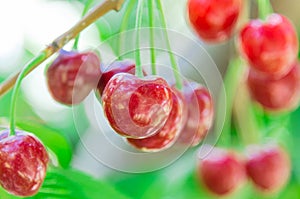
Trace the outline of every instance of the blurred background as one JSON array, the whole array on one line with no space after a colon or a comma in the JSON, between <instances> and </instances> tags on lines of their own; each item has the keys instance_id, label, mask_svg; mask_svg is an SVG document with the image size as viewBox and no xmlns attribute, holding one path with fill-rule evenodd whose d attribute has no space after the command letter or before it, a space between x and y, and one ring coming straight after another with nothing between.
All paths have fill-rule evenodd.
<instances>
[{"instance_id":1,"label":"blurred background","mask_svg":"<svg viewBox=\"0 0 300 199\"><path fill-rule=\"evenodd\" d=\"M98 161L87 149L85 145L95 146L95 151L101 143L98 139L98 134L92 128L94 121L89 116L88 108L84 104L76 109L76 114L82 119L74 121L74 112L72 108L61 105L54 101L48 92L44 73L45 67L54 59L55 54L30 74L22 83L22 90L18 99L17 116L20 126L36 129L45 129L57 132L66 140L70 147L70 161L71 166L104 182L129 198L162 198L166 199L183 198L215 198L206 193L196 181L194 171L196 161L195 156L196 149L190 149L173 164L160 170L141 174L124 173L110 168ZM1 26L0 37L0 83L14 74L41 50L55 38L73 25L80 19L82 11L86 2L82 0L14 0L8 1L0 0L0 22ZM300 198L300 157L299 153L300 131L299 121L300 117L300 108L288 115L273 118L279 124L288 118L289 123L284 127L288 134L285 138L289 144L289 151L292 158L293 168L291 179L286 188L275 196L262 196L255 192L251 185L247 185L231 198ZM216 64L221 74L224 75L234 47L234 38L228 42L216 45L205 44L193 34L186 21L186 0L163 0L168 27L183 34L197 42L205 48ZM79 43L79 50L89 49L99 45L103 40L116 32L121 22L121 19L124 9L119 13L111 12L82 32ZM299 32L300 28L300 15L298 2L294 0L272 0L275 11L284 14L292 20ZM6 126L9 118L9 110L11 91L4 96L0 98L0 126ZM251 12L255 13L255 2L251 2ZM95 0L93 4L101 3L101 0ZM72 42L64 48L71 48ZM78 125L82 129L78 135ZM203 64L200 56L199 65ZM39 124L38 128L35 124Z\"/></svg>"}]
</instances>

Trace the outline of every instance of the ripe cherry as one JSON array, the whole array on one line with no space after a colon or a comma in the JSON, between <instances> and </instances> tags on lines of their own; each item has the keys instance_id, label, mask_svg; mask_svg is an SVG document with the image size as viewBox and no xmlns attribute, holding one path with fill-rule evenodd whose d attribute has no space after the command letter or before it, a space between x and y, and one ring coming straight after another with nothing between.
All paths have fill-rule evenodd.
<instances>
[{"instance_id":1,"label":"ripe cherry","mask_svg":"<svg viewBox=\"0 0 300 199\"><path fill-rule=\"evenodd\" d=\"M59 102L66 105L70 105L77 104L83 101L86 96L97 86L97 83L101 75L100 68L100 61L98 57L95 53L91 52L85 52L81 53L77 52L73 52L61 51L59 55L49 67L46 74L47 78L48 87L53 98Z\"/></svg>"},{"instance_id":2,"label":"ripe cherry","mask_svg":"<svg viewBox=\"0 0 300 199\"><path fill-rule=\"evenodd\" d=\"M31 196L37 193L44 180L46 174L47 166L49 159L48 154L45 148L38 138L31 134L26 132L20 131L16 131L16 135L9 136L9 130L5 130L1 132L0 149L0 183L2 187L10 193L19 196Z\"/></svg>"},{"instance_id":3,"label":"ripe cherry","mask_svg":"<svg viewBox=\"0 0 300 199\"><path fill-rule=\"evenodd\" d=\"M277 112L288 111L292 110L298 106L300 99L300 65L296 63L293 66L291 70L288 74L283 77L279 79L271 79L268 77L259 74L252 70L249 71L248 82L249 88L252 98L262 105L265 110L273 112Z\"/></svg>"},{"instance_id":4,"label":"ripe cherry","mask_svg":"<svg viewBox=\"0 0 300 199\"><path fill-rule=\"evenodd\" d=\"M244 181L246 176L245 171L244 164L234 152L228 151L224 149L218 148L213 148L204 159L199 159L198 162L197 172L199 179L202 183L211 193L222 196L229 194L235 191Z\"/></svg>"},{"instance_id":5,"label":"ripe cherry","mask_svg":"<svg viewBox=\"0 0 300 199\"><path fill-rule=\"evenodd\" d=\"M185 82L182 91L186 102L188 107L187 106L188 112L188 118L186 123L178 139L182 143L189 144L192 146L198 145L203 139L207 133L213 122L214 112L213 100L208 90L203 86L198 83L194 82Z\"/></svg>"},{"instance_id":6,"label":"ripe cherry","mask_svg":"<svg viewBox=\"0 0 300 199\"><path fill-rule=\"evenodd\" d=\"M185 123L187 118L186 103L185 103L183 95L179 91L174 88L173 90L172 88L172 94L173 102L172 109L168 118L165 124L162 129L161 129L154 135L150 137L142 139L137 139L127 138L128 143L129 143L136 148L144 151L151 152L158 151L169 148L170 147L174 144L178 137Z\"/></svg>"},{"instance_id":7,"label":"ripe cherry","mask_svg":"<svg viewBox=\"0 0 300 199\"><path fill-rule=\"evenodd\" d=\"M242 0L188 0L187 5L188 18L190 23L192 27L198 35L201 38L205 41L210 42L221 42L227 40L232 34L236 24L237 20L242 8Z\"/></svg>"},{"instance_id":8,"label":"ripe cherry","mask_svg":"<svg viewBox=\"0 0 300 199\"><path fill-rule=\"evenodd\" d=\"M97 88L100 95L101 96L106 85L111 78L113 76L118 73L124 72L122 73L128 73L134 75L135 73L135 64L133 61L129 60L123 60L121 61L116 61L111 64L105 69L102 72Z\"/></svg>"},{"instance_id":9,"label":"ripe cherry","mask_svg":"<svg viewBox=\"0 0 300 199\"><path fill-rule=\"evenodd\" d=\"M272 14L267 17L266 22L259 19L251 20L241 31L239 37L240 48L242 53L248 61L251 67L261 73L271 75L279 78L287 74L291 69L293 62L296 60L298 51L298 38L295 29L290 21L285 17L279 14Z\"/></svg>"},{"instance_id":10,"label":"ripe cherry","mask_svg":"<svg viewBox=\"0 0 300 199\"><path fill-rule=\"evenodd\" d=\"M246 167L247 173L257 188L263 192L268 193L273 193L279 191L287 182L289 178L291 170L290 160L288 155L284 149L277 145L264 145L262 146L250 146L247 151L248 157L247 156Z\"/></svg>"},{"instance_id":11,"label":"ripe cherry","mask_svg":"<svg viewBox=\"0 0 300 199\"><path fill-rule=\"evenodd\" d=\"M104 89L102 97L104 112L112 128L118 133L124 136L137 139L145 138L155 134L159 130L161 129L167 120L171 111L173 101L172 98L172 92L166 81L163 78L154 76L147 76L143 78L139 78L133 75L126 73L118 73L111 78Z\"/></svg>"}]
</instances>

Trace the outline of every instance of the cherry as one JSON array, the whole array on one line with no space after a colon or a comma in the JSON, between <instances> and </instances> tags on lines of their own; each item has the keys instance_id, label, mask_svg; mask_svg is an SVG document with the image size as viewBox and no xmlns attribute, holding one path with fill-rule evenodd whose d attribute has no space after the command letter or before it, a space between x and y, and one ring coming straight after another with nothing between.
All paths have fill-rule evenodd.
<instances>
[{"instance_id":1,"label":"cherry","mask_svg":"<svg viewBox=\"0 0 300 199\"><path fill-rule=\"evenodd\" d=\"M275 77L281 77L287 74L290 70L292 66L292 63L296 60L298 51L298 39L295 29L290 21L285 17L279 14L272 14L267 17L266 22L258 19L252 20L244 26L240 32L239 38L240 48L242 53L248 61L251 67L259 72L271 75Z\"/></svg>"},{"instance_id":2,"label":"cherry","mask_svg":"<svg viewBox=\"0 0 300 199\"><path fill-rule=\"evenodd\" d=\"M70 105L77 104L83 101L85 97L89 94L92 89L96 88L99 79L101 75L100 68L100 61L98 57L95 53L91 52L74 52L60 51L59 55L49 67L46 74L47 78L48 87L53 98L59 102L66 105Z\"/></svg>"},{"instance_id":3,"label":"cherry","mask_svg":"<svg viewBox=\"0 0 300 199\"><path fill-rule=\"evenodd\" d=\"M242 0L188 0L187 5L188 18L190 23L192 27L198 35L201 38L205 41L210 42L221 42L226 40L231 37L233 30L234 29L239 15L241 11L242 5Z\"/></svg>"},{"instance_id":4,"label":"cherry","mask_svg":"<svg viewBox=\"0 0 300 199\"><path fill-rule=\"evenodd\" d=\"M244 182L246 174L244 165L243 163L234 152L219 148L213 148L209 153L203 160L199 159L197 170L197 174L199 179L206 188L212 193L218 195L226 195L231 193L234 191Z\"/></svg>"},{"instance_id":5,"label":"cherry","mask_svg":"<svg viewBox=\"0 0 300 199\"><path fill-rule=\"evenodd\" d=\"M279 79L271 79L263 75L258 74L252 70L249 71L248 80L248 84L251 95L256 101L262 105L264 109L268 111L275 112L289 111L297 107L299 103L300 97L300 63L295 63L289 73L283 77Z\"/></svg>"},{"instance_id":6,"label":"cherry","mask_svg":"<svg viewBox=\"0 0 300 199\"><path fill-rule=\"evenodd\" d=\"M167 120L171 111L173 102L171 89L163 78L154 76L147 76L143 78L139 78L131 74L125 73L118 73L111 78L104 89L102 97L104 112L112 128L121 135L131 138L139 139L148 137L155 134L159 130L161 129Z\"/></svg>"},{"instance_id":7,"label":"cherry","mask_svg":"<svg viewBox=\"0 0 300 199\"><path fill-rule=\"evenodd\" d=\"M213 122L214 112L213 101L211 96L208 90L203 86L195 82L185 82L182 91L186 102L188 106L188 118L186 123L178 139L181 143L190 144L193 146L198 145L206 135Z\"/></svg>"},{"instance_id":8,"label":"cherry","mask_svg":"<svg viewBox=\"0 0 300 199\"><path fill-rule=\"evenodd\" d=\"M174 88L173 87L172 92L173 103L172 108L170 114L165 124L162 129L161 129L154 135L153 136L142 139L137 139L127 138L128 143L130 143L130 144L138 149L149 152L159 151L168 148L174 144L178 137L180 132L182 129L185 123L187 118L186 103L185 103L183 95L179 91Z\"/></svg>"},{"instance_id":9,"label":"cherry","mask_svg":"<svg viewBox=\"0 0 300 199\"><path fill-rule=\"evenodd\" d=\"M120 61L116 61L111 64L107 67L105 71L102 71L102 74L98 83L98 84L97 88L100 95L101 96L106 85L111 78L113 76L118 73L125 72L123 73L128 73L134 75L135 73L135 64L133 61L129 60L124 60Z\"/></svg>"},{"instance_id":10,"label":"cherry","mask_svg":"<svg viewBox=\"0 0 300 199\"><path fill-rule=\"evenodd\" d=\"M38 138L31 134L26 132L20 131L16 131L16 135L9 136L9 130L5 130L1 132L0 149L0 183L2 187L10 193L19 196L31 196L37 193L44 180L46 174L47 166L49 159L48 154L45 148Z\"/></svg>"},{"instance_id":11,"label":"cherry","mask_svg":"<svg viewBox=\"0 0 300 199\"><path fill-rule=\"evenodd\" d=\"M291 169L289 156L283 148L277 145L265 145L261 146L255 145L257 146L252 146L248 147L248 155L246 163L246 167L247 173L257 188L262 191L268 193L273 193L280 190L287 182L289 178Z\"/></svg>"}]
</instances>

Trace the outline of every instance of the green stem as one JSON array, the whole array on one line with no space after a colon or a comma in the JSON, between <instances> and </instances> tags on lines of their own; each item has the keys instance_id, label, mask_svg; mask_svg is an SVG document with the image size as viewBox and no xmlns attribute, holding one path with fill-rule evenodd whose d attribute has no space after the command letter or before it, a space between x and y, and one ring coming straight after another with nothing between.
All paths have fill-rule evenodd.
<instances>
[{"instance_id":1,"label":"green stem","mask_svg":"<svg viewBox=\"0 0 300 199\"><path fill-rule=\"evenodd\" d=\"M218 142L221 145L229 146L231 143L231 131L232 115L232 111L235 97L237 92L238 86L241 81L242 75L240 74L243 74L245 69L242 65L242 61L238 58L236 58L231 60L228 66L228 68L224 78L225 95L225 99L219 99L218 102L217 106L220 108L216 109L221 111L224 106L224 101L225 103L225 116L224 125ZM218 119L215 120L218 121L222 121L217 118ZM217 113L217 117L220 115L222 114L218 114Z\"/></svg>"},{"instance_id":2,"label":"green stem","mask_svg":"<svg viewBox=\"0 0 300 199\"><path fill-rule=\"evenodd\" d=\"M136 0L130 0L127 5L124 15L121 22L121 25L119 33L120 33L119 42L117 44L117 54L120 60L121 59L123 58L121 54L120 56L121 50L121 46L124 42L123 32L125 31L128 25L129 19L131 15L135 5L136 5Z\"/></svg>"},{"instance_id":3,"label":"green stem","mask_svg":"<svg viewBox=\"0 0 300 199\"><path fill-rule=\"evenodd\" d=\"M20 73L17 79L12 93L10 109L10 133L11 135L15 135L15 129L16 105L17 97L20 89L21 83L24 77L35 67L37 63L39 63L44 60L47 56L48 55L44 52L42 52L38 55L26 65L25 66L23 70Z\"/></svg>"},{"instance_id":4,"label":"green stem","mask_svg":"<svg viewBox=\"0 0 300 199\"><path fill-rule=\"evenodd\" d=\"M246 145L258 143L260 139L260 134L261 132L259 127L258 122L253 109L253 105L250 96L246 82L243 82L239 84L239 90L236 97L234 107L235 122L237 126L238 132L241 137L243 141Z\"/></svg>"},{"instance_id":5,"label":"green stem","mask_svg":"<svg viewBox=\"0 0 300 199\"><path fill-rule=\"evenodd\" d=\"M156 64L156 58L154 46L155 45L154 38L154 28L153 30L154 22L154 13L153 4L153 0L148 0L148 5L149 19L150 37L150 49L151 63L151 67L152 75L156 75L157 73L156 67L155 62Z\"/></svg>"},{"instance_id":6,"label":"green stem","mask_svg":"<svg viewBox=\"0 0 300 199\"><path fill-rule=\"evenodd\" d=\"M176 88L180 90L182 89L182 81L180 77L180 72L176 62L174 54L173 55L172 51L169 38L168 35L167 29L166 22L163 10L163 8L162 4L160 0L155 1L157 2L158 11L160 16L160 22L161 22L164 33L164 35L169 55L172 68L176 83Z\"/></svg>"},{"instance_id":7,"label":"green stem","mask_svg":"<svg viewBox=\"0 0 300 199\"><path fill-rule=\"evenodd\" d=\"M136 33L136 45L135 56L136 66L135 73L137 77L143 77L143 73L141 65L140 45L140 30L142 23L143 5L144 0L139 0L138 3L136 13L136 21L135 25Z\"/></svg>"},{"instance_id":8,"label":"green stem","mask_svg":"<svg viewBox=\"0 0 300 199\"><path fill-rule=\"evenodd\" d=\"M81 16L84 17L82 16L86 16L85 15L89 9L93 1L94 0L87 0L86 5L85 3L84 9ZM73 49L76 50L78 49L78 45L79 41L80 33L76 36L73 46Z\"/></svg>"},{"instance_id":9,"label":"green stem","mask_svg":"<svg viewBox=\"0 0 300 199\"><path fill-rule=\"evenodd\" d=\"M269 14L273 13L273 10L271 4L269 0L257 0L258 6L259 18L263 20L265 20Z\"/></svg>"}]
</instances>

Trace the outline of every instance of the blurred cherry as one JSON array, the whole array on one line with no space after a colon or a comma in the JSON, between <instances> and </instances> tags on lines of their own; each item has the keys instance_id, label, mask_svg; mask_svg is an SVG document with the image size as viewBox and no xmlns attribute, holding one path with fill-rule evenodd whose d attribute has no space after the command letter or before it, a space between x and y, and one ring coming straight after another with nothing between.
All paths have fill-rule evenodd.
<instances>
[{"instance_id":1,"label":"blurred cherry","mask_svg":"<svg viewBox=\"0 0 300 199\"><path fill-rule=\"evenodd\" d=\"M77 52L73 51L69 52L61 50L59 55L47 69L46 73L47 81L48 86L50 93L55 100L63 104L68 105L72 105L77 104L83 101L87 96L97 85L97 83L101 75L100 66L100 61L98 57L95 53L91 52Z\"/></svg>"},{"instance_id":2,"label":"blurred cherry","mask_svg":"<svg viewBox=\"0 0 300 199\"><path fill-rule=\"evenodd\" d=\"M221 42L229 39L232 35L238 18L242 8L242 0L187 0L187 6L188 18L191 25L200 38L207 42Z\"/></svg>"},{"instance_id":3,"label":"blurred cherry","mask_svg":"<svg viewBox=\"0 0 300 199\"><path fill-rule=\"evenodd\" d=\"M269 193L273 193L278 191L282 189L287 182L289 178L291 170L290 160L288 154L284 149L277 145L256 145L248 147L247 154L246 170L248 175L258 189L264 192Z\"/></svg>"},{"instance_id":4,"label":"blurred cherry","mask_svg":"<svg viewBox=\"0 0 300 199\"><path fill-rule=\"evenodd\" d=\"M296 60L298 52L298 39L296 31L292 23L285 17L279 14L270 14L265 21L258 19L252 20L246 24L240 32L239 39L240 48L242 53L248 61L250 66L258 72L269 75L279 78L287 74L291 70L293 62Z\"/></svg>"}]
</instances>

